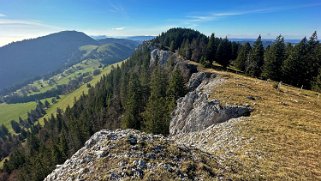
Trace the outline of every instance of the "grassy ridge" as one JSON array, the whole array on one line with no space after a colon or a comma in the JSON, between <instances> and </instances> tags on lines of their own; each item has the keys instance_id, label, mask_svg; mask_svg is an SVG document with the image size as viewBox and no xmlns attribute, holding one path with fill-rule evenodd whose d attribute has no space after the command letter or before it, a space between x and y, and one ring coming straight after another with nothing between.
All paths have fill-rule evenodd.
<instances>
[{"instance_id":1,"label":"grassy ridge","mask_svg":"<svg viewBox=\"0 0 321 181\"><path fill-rule=\"evenodd\" d=\"M75 100L76 100L81 96L83 92L86 94L87 94L89 89L87 86L87 84L85 84L83 85L74 91L66 95L61 96L61 100L60 98L57 103L53 104L46 112L47 112L46 115L39 120L40 124L43 124L44 120L44 118L48 119L51 115L52 114L54 114L55 115L57 108L64 110L69 106L72 106L73 105ZM108 66L103 69L101 73L93 78L94 79L89 82L92 85L94 85L99 82L102 76L108 74L111 70L112 65L116 66L121 64L123 62L119 62Z\"/></svg>"},{"instance_id":2,"label":"grassy ridge","mask_svg":"<svg viewBox=\"0 0 321 181\"><path fill-rule=\"evenodd\" d=\"M291 178L291 180L321 180L321 118L321 98L320 93L285 85L281 85L279 89L276 89L277 82L261 80L228 72L199 68L203 71L215 73L225 80L223 83L215 87L212 91L211 98L220 100L222 105L228 104L237 105L242 105L247 104L254 108L251 116L240 122L235 126L235 130L239 135L236 137L240 140L245 140L249 144L241 145L239 150L233 154L229 153L233 157L224 164L231 164L237 172L232 174L235 180L260 180L260 178L265 178L262 180L288 180L284 178ZM229 144L225 144L223 149L214 154L221 155L226 150L234 150L229 148ZM256 100L248 99L247 96L252 96Z\"/></svg>"}]
</instances>

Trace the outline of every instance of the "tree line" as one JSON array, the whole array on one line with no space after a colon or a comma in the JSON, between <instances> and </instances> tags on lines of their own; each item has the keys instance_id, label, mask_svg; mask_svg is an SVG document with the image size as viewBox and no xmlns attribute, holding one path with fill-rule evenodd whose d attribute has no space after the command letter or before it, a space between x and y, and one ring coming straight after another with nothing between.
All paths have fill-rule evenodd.
<instances>
[{"instance_id":1,"label":"tree line","mask_svg":"<svg viewBox=\"0 0 321 181\"><path fill-rule=\"evenodd\" d=\"M232 42L226 38L219 38L212 34L208 37L198 32L191 29L173 28L162 34L155 39L153 45L173 51L178 50L179 54L187 59L201 63L206 67L212 67L214 62L218 63L225 69L230 66L233 66L245 74L254 77L265 79L270 79L283 82L294 86L321 91L321 46L315 31L309 39L304 38L297 44L285 43L284 39L280 34L271 45L264 48L261 36L259 36L252 46L248 43L241 44L237 42Z\"/></svg>"}]
</instances>

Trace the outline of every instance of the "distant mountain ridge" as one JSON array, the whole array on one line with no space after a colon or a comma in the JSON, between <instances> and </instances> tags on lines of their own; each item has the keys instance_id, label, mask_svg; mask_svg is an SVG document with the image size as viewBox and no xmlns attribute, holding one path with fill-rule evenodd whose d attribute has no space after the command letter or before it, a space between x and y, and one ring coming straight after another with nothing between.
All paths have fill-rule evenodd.
<instances>
[{"instance_id":1,"label":"distant mountain ridge","mask_svg":"<svg viewBox=\"0 0 321 181\"><path fill-rule=\"evenodd\" d=\"M0 48L0 90L11 87L29 80L58 70L64 67L79 62L83 57L80 47L87 45L92 45L99 46L112 43L114 48L121 50L116 52L118 58L127 58L134 50L138 46L139 42L129 40L115 39L103 39L98 41L81 32L73 31L65 31L56 33L34 39L20 41L11 43Z\"/></svg>"},{"instance_id":2,"label":"distant mountain ridge","mask_svg":"<svg viewBox=\"0 0 321 181\"><path fill-rule=\"evenodd\" d=\"M147 35L143 36L145 35L139 36L113 36L99 35L95 35L97 36L92 36L90 37L96 40L109 39L107 38L118 39L123 39L136 41L141 42L151 40L155 38L156 36Z\"/></svg>"}]
</instances>

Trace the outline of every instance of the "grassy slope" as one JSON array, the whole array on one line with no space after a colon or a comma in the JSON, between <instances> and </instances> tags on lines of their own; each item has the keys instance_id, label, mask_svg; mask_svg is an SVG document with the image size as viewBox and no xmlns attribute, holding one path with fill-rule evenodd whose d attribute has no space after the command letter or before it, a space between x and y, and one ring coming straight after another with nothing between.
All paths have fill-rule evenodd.
<instances>
[{"instance_id":1,"label":"grassy slope","mask_svg":"<svg viewBox=\"0 0 321 181\"><path fill-rule=\"evenodd\" d=\"M30 102L28 103L10 104L0 104L0 124L4 124L11 132L12 130L10 123L11 120L18 120L19 116L20 116L23 118L27 118L27 112L28 112L36 107L36 103L34 102Z\"/></svg>"},{"instance_id":2,"label":"grassy slope","mask_svg":"<svg viewBox=\"0 0 321 181\"><path fill-rule=\"evenodd\" d=\"M51 79L55 80L56 83L52 85L50 85L49 86L48 81L39 80L32 82L34 83L29 84L29 86L33 86L38 88L40 90L37 92L32 92L27 95L30 95L42 93L54 88L58 85L67 84L70 80L71 79L76 78L78 74L85 73L91 73L100 66L100 62L99 60L89 59L90 60L85 60L66 69L64 72L53 76ZM75 71L76 67L81 67L81 69L76 71L72 73L67 73L67 71L73 69L74 69ZM15 92L20 93L20 89Z\"/></svg>"},{"instance_id":3,"label":"grassy slope","mask_svg":"<svg viewBox=\"0 0 321 181\"><path fill-rule=\"evenodd\" d=\"M68 74L64 71L65 76L61 76L61 74L58 74L52 77L56 82L56 84L52 85L50 85L45 81L38 80L28 85L31 85L36 87L41 91L37 92L33 92L28 95L30 95L45 92L55 87L55 86L65 84L69 82L69 80L74 78L80 73L84 73L88 72L92 73L95 69L97 69L100 64L99 60L85 60L67 69L68 70L78 66L82 67L82 69L80 70L75 71L74 73ZM19 116L23 118L27 118L27 113L36 107L36 103L34 102L28 102L28 103L6 104L0 104L0 124L4 124L9 130L11 132L13 131L10 125L10 121L13 120L18 120ZM81 92L79 92L73 93L78 96L82 93L82 91L86 89L86 85L82 87ZM69 101L73 102L74 101L69 99L68 100L68 96L63 96L63 101L67 102ZM56 105L52 106L55 107L55 111L57 109ZM43 87L40 86L43 85ZM50 100L49 98L48 101Z\"/></svg>"},{"instance_id":4,"label":"grassy slope","mask_svg":"<svg viewBox=\"0 0 321 181\"><path fill-rule=\"evenodd\" d=\"M204 71L213 72L226 79L225 83L215 88L211 96L212 98L220 100L223 105L226 103L242 105L247 104L251 105L255 109L247 121L240 122L237 127L240 133L239 138L248 140L255 139L236 153L239 166L232 161L237 172L236 178L245 178L250 175L255 175L270 180L283 180L290 177L295 180L304 180L308 178L314 180L321 180L321 97L320 93L301 89L290 86L282 85L280 91L276 90L273 86L277 82L269 82L231 73L201 68ZM250 100L245 97L254 96L257 100Z\"/></svg>"},{"instance_id":5,"label":"grassy slope","mask_svg":"<svg viewBox=\"0 0 321 181\"><path fill-rule=\"evenodd\" d=\"M57 100L59 101L53 105L47 110L47 114L42 118L39 120L41 125L42 123L43 125L44 118L48 118L47 119L52 115L50 114L55 114L58 107L59 108L64 110L69 106L67 105L72 106L73 104L75 99L77 99L81 96L84 91L85 95L87 93L89 88L88 88L86 84L83 85L71 93L61 96L61 99ZM94 76L93 80L89 82L92 85L96 85L94 84L98 83L102 76L107 74L111 71L111 67L112 65L116 66L121 64L121 62L119 62L106 67L102 70L102 73L96 76Z\"/></svg>"}]
</instances>

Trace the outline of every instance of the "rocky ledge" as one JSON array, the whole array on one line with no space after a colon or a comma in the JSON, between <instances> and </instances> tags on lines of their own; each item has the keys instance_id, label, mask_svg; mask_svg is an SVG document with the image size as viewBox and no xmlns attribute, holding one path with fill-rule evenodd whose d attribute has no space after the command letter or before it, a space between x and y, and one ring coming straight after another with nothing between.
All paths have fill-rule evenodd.
<instances>
[{"instance_id":1,"label":"rocky ledge","mask_svg":"<svg viewBox=\"0 0 321 181\"><path fill-rule=\"evenodd\" d=\"M111 131L103 130L94 134L85 144L85 146L78 151L62 165L57 165L56 169L45 179L45 181L70 180L219 180L224 179L223 174L224 169L219 165L214 156L194 148L190 148L182 145L175 144L173 140L160 135L152 135L133 130L121 130Z\"/></svg>"},{"instance_id":2,"label":"rocky ledge","mask_svg":"<svg viewBox=\"0 0 321 181\"><path fill-rule=\"evenodd\" d=\"M214 74L202 72L198 72L193 74L190 79L187 85L190 92L188 93L177 101L177 106L173 113L171 122L170 123L170 134L173 135L182 133L186 133L203 130L213 125L227 121L233 118L244 116L249 116L252 110L249 106L227 105L221 105L219 100L211 99L209 97L210 92L218 85L224 82L225 80L219 77Z\"/></svg>"}]
</instances>

